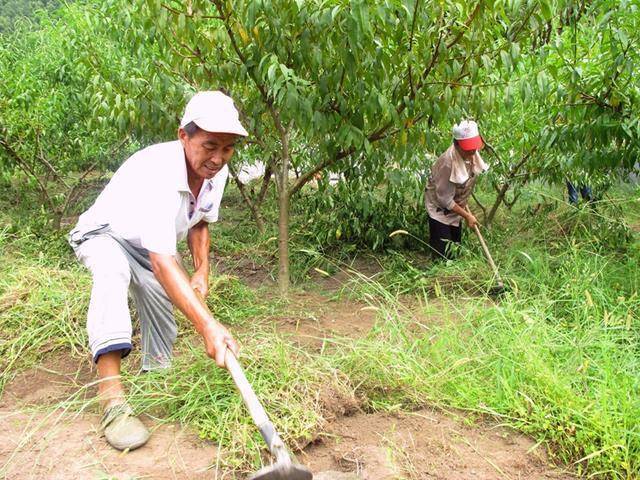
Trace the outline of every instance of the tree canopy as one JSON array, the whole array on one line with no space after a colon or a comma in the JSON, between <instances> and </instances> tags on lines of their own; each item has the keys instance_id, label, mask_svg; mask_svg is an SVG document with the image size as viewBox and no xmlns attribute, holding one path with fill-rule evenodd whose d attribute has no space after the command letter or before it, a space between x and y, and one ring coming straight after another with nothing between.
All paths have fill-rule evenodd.
<instances>
[{"instance_id":1,"label":"tree canopy","mask_svg":"<svg viewBox=\"0 0 640 480\"><path fill-rule=\"evenodd\" d=\"M0 34L12 32L17 21L25 21L37 22L40 13L53 10L60 5L59 0L2 0L0 3Z\"/></svg>"},{"instance_id":2,"label":"tree canopy","mask_svg":"<svg viewBox=\"0 0 640 480\"><path fill-rule=\"evenodd\" d=\"M48 169L50 180L91 165L91 160L128 138L143 144L174 137L181 110L193 91L220 88L233 96L251 135L236 157L236 162L265 162L265 178L257 190L237 185L260 230L264 228L263 203L273 184L279 197L281 277L286 290L289 208L306 185L329 171L340 172L355 197L380 185L416 190L414 204L419 205L419 186L409 178L423 180L429 161L449 144L451 124L467 116L478 120L488 144L487 154L494 166L489 180L497 192L496 203L486 209L489 223L499 207L517 201L520 186L533 179L561 182L570 177L611 178L611 173L630 169L637 160L639 127L637 111L638 2L547 0L539 2L522 0L465 2L416 0L410 1L207 1L203 0L135 1L113 0L66 6L34 32L24 28L8 36L1 53L4 83L1 91L4 172L17 166L28 172L36 185Z\"/></svg>"}]
</instances>

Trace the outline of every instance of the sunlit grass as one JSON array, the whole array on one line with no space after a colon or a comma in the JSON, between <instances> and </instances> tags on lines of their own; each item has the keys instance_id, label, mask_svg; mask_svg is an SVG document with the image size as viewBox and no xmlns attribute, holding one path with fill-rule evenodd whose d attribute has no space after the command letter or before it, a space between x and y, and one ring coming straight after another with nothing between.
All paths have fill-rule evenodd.
<instances>
[{"instance_id":1,"label":"sunlit grass","mask_svg":"<svg viewBox=\"0 0 640 480\"><path fill-rule=\"evenodd\" d=\"M253 290L231 275L213 276L209 303L215 315L230 326L243 343L242 360L248 376L289 445L302 447L322 430L325 416L322 387L357 395L366 410L410 410L427 404L457 408L479 416L488 416L533 436L561 463L594 478L635 478L640 472L640 300L639 241L615 212L625 200L632 215L638 208L626 198L600 203L596 209L563 207L531 215L528 205L485 235L510 290L496 301L484 296L493 279L473 236L467 236L455 261L435 264L400 250L376 256L380 272L366 275L353 269L351 263L332 260L312 245L300 246L301 271L314 265L321 276L341 270L348 279L341 294L358 298L377 310L377 322L369 334L360 339L332 338L321 352L304 350L278 334L269 319L287 312L287 302L276 301L265 289ZM86 355L84 321L89 293L89 275L69 258L35 254L22 239L0 234L3 260L0 273L0 362L3 386L17 372L41 361L45 354ZM159 420L187 424L222 448L221 465L241 472L256 468L264 459L265 449L226 373L212 365L182 317L175 364L170 371L138 375L136 352L125 364L125 376L134 406ZM256 236L253 247L227 237L226 253L258 255L269 241ZM62 403L69 415L94 406L80 395Z\"/></svg>"}]
</instances>

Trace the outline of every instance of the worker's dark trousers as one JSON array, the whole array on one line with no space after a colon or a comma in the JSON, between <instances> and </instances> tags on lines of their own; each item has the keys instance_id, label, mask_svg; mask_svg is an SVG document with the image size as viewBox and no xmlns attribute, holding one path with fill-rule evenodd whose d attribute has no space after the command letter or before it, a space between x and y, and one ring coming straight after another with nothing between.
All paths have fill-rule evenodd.
<instances>
[{"instance_id":1,"label":"worker's dark trousers","mask_svg":"<svg viewBox=\"0 0 640 480\"><path fill-rule=\"evenodd\" d=\"M461 241L462 226L446 225L430 217L429 218L429 234L430 232L429 245L431 246L432 254L437 258L450 258L450 254L448 251L447 244L451 242L460 243Z\"/></svg>"}]
</instances>

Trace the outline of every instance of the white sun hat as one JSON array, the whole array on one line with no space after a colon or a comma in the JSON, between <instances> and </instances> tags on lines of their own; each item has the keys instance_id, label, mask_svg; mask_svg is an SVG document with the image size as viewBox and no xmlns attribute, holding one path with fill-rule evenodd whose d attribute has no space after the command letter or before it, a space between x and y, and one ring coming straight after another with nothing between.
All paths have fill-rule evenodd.
<instances>
[{"instance_id":1,"label":"white sun hat","mask_svg":"<svg viewBox=\"0 0 640 480\"><path fill-rule=\"evenodd\" d=\"M458 145L464 150L468 151L481 149L484 145L482 138L479 133L478 126L476 122L472 120L464 120L453 127L453 137L458 141Z\"/></svg>"},{"instance_id":2,"label":"white sun hat","mask_svg":"<svg viewBox=\"0 0 640 480\"><path fill-rule=\"evenodd\" d=\"M202 129L209 132L237 134L235 135L248 136L248 133L241 124L239 118L239 114L231 98L220 91L203 91L195 94L189 101L186 106L185 111L180 124L181 128L192 122Z\"/></svg>"}]
</instances>

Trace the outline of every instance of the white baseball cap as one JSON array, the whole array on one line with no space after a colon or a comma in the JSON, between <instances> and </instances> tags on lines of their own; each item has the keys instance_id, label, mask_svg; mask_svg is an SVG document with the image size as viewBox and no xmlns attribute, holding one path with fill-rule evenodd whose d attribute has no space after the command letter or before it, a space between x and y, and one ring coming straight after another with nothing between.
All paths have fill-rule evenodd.
<instances>
[{"instance_id":1,"label":"white baseball cap","mask_svg":"<svg viewBox=\"0 0 640 480\"><path fill-rule=\"evenodd\" d=\"M472 120L463 120L458 124L453 126L453 137L458 141L458 145L464 150L470 151L471 150L480 150L485 145L479 133L478 127L476 122Z\"/></svg>"},{"instance_id":2,"label":"white baseball cap","mask_svg":"<svg viewBox=\"0 0 640 480\"><path fill-rule=\"evenodd\" d=\"M205 91L201 92L197 92L189 101L186 106L185 111L179 127L183 127L193 121L199 128L209 132L236 134L242 136L248 136L248 133L239 121L239 114L231 98L220 91Z\"/></svg>"}]
</instances>

